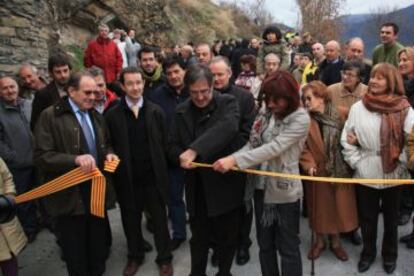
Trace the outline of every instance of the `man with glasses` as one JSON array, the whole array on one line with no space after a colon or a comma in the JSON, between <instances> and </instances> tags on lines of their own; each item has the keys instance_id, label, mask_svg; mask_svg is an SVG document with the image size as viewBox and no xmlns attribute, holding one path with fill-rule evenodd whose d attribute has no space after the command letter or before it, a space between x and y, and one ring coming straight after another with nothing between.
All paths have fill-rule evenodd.
<instances>
[{"instance_id":1,"label":"man with glasses","mask_svg":"<svg viewBox=\"0 0 414 276\"><path fill-rule=\"evenodd\" d=\"M224 175L209 169L195 168L191 162L212 163L216 160L232 152L232 144L239 130L239 110L237 101L233 96L218 93L213 90L213 75L209 68L201 64L197 64L189 67L184 79L185 84L188 88L190 99L186 101L177 107L171 129L171 139L170 158L186 170L186 196L192 234L190 243L191 261L191 275L206 275L209 245L212 238L217 242L217 251L219 259L219 270L217 275L231 275L230 272L238 240L244 189L244 184L233 180L240 175L235 172Z\"/></svg>"},{"instance_id":2,"label":"man with glasses","mask_svg":"<svg viewBox=\"0 0 414 276\"><path fill-rule=\"evenodd\" d=\"M44 110L41 114L35 129L35 141L34 160L45 182L52 180L78 167L84 173L90 173L96 168L102 169L105 160L110 161L118 159L112 152L108 139L104 120L102 116L93 109L96 87L96 83L92 76L86 72L72 74L67 83L67 91L68 95L52 106ZM91 188L90 180L79 185L48 196L44 198L46 210L54 218L56 230L59 234L59 242L61 246L69 275L103 275L105 271L105 264L108 253L108 244L104 241L108 240L108 229L106 220L91 214L90 206ZM106 206L111 203L106 202Z\"/></svg>"}]
</instances>

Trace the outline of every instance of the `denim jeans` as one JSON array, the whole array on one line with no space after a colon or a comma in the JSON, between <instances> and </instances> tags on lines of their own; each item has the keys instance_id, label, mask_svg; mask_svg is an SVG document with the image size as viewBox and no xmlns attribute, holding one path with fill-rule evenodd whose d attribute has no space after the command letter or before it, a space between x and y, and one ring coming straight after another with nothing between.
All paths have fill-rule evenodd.
<instances>
[{"instance_id":1,"label":"denim jeans","mask_svg":"<svg viewBox=\"0 0 414 276\"><path fill-rule=\"evenodd\" d=\"M263 226L261 222L264 206L264 195L263 190L256 190L254 198L255 213L255 217L257 233L257 237L259 248L259 259L263 276L273 276L277 275L288 276L302 276L302 265L300 249L299 231L300 201L292 203L278 204L275 205L278 219L268 226ZM277 253L281 259L281 273L279 273Z\"/></svg>"},{"instance_id":2,"label":"denim jeans","mask_svg":"<svg viewBox=\"0 0 414 276\"><path fill-rule=\"evenodd\" d=\"M175 168L173 169L169 169L170 183L171 183L170 196L169 210L172 224L172 231L173 229L172 237L173 239L184 240L186 239L186 212L184 200L184 171L180 168Z\"/></svg>"}]
</instances>

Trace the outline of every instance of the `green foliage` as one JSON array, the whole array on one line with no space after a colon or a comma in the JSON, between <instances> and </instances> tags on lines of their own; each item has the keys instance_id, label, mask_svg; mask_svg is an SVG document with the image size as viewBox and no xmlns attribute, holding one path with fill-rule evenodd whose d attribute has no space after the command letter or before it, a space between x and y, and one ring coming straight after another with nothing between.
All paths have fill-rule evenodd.
<instances>
[{"instance_id":1,"label":"green foliage","mask_svg":"<svg viewBox=\"0 0 414 276\"><path fill-rule=\"evenodd\" d=\"M70 55L72 58L72 63L74 71L78 71L84 69L83 61L84 53L83 49L79 46L75 44L68 44L70 45L65 45L64 48L68 55Z\"/></svg>"}]
</instances>

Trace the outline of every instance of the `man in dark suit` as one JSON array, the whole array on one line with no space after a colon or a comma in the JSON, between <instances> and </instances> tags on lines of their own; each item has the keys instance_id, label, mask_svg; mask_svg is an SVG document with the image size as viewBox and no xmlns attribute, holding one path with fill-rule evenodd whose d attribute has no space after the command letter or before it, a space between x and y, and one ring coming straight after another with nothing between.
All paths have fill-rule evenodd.
<instances>
[{"instance_id":1,"label":"man in dark suit","mask_svg":"<svg viewBox=\"0 0 414 276\"><path fill-rule=\"evenodd\" d=\"M33 100L32 106L31 123L30 121L31 129L33 130L42 111L48 107L58 102L63 97L67 95L67 93L65 90L65 86L69 79L72 67L71 63L68 56L64 54L57 54L49 57L48 64L49 75L52 77L53 81L48 84L45 88L41 90L36 93Z\"/></svg>"},{"instance_id":2,"label":"man in dark suit","mask_svg":"<svg viewBox=\"0 0 414 276\"><path fill-rule=\"evenodd\" d=\"M214 76L214 89L220 93L234 96L239 104L240 117L239 124L239 130L237 136L232 145L234 151L236 151L243 147L247 142L250 135L250 131L256 115L254 99L252 93L249 92L230 83L230 80L233 73L227 58L219 56L218 57L214 57L210 63L209 67ZM239 234L238 249L236 255L236 263L240 265L246 264L250 260L249 249L252 243L249 237L252 225L253 213L246 210L241 214L243 214L241 227L239 229ZM212 254L212 260L213 266L216 262L216 254ZM245 177L242 181L246 181Z\"/></svg>"},{"instance_id":3,"label":"man in dark suit","mask_svg":"<svg viewBox=\"0 0 414 276\"><path fill-rule=\"evenodd\" d=\"M121 211L121 217L128 248L128 260L123 272L125 276L135 275L144 259L145 252L141 226L141 219L144 206L151 216L154 227L154 240L158 255L155 262L159 265L159 275L164 276L174 275L171 263L172 257L170 246L170 239L167 222L166 207L168 200L168 192L169 188L166 156L167 142L167 133L164 116L161 108L143 97L144 81L142 72L137 67L127 67L121 73L120 78L121 86L126 95L122 98L119 104L106 112L105 116L114 150L120 157L122 161L115 173L115 188Z\"/></svg>"},{"instance_id":4,"label":"man in dark suit","mask_svg":"<svg viewBox=\"0 0 414 276\"><path fill-rule=\"evenodd\" d=\"M68 81L67 87L68 97L65 97L56 104L43 111L35 128L35 141L34 160L44 180L49 181L77 167L86 174L92 171L97 167L103 168L104 160L110 161L118 159L112 152L107 135L105 124L103 117L93 109L93 105L95 97L96 83L91 75L86 72L80 72L72 75ZM108 244L102 241L108 240L108 230L106 220L91 214L90 205L91 189L90 180L79 185L45 197L45 205L48 212L53 217L69 275L103 275L105 268L105 264L108 253Z\"/></svg>"},{"instance_id":5,"label":"man in dark suit","mask_svg":"<svg viewBox=\"0 0 414 276\"><path fill-rule=\"evenodd\" d=\"M217 244L217 250L219 258L219 271L217 275L229 275L237 244L238 229L240 225L244 188L243 178L238 172L224 175L208 169L193 168L192 161L209 163L231 152L233 143L237 137L239 129L239 114L237 101L233 96L221 94L213 90L213 75L207 66L197 64L189 67L185 77L185 84L188 88L190 99L181 104L177 107L170 133L171 137L170 158L181 165L186 170L186 196L192 234L190 243L191 259L191 275L205 275L210 242L213 237Z\"/></svg>"}]
</instances>

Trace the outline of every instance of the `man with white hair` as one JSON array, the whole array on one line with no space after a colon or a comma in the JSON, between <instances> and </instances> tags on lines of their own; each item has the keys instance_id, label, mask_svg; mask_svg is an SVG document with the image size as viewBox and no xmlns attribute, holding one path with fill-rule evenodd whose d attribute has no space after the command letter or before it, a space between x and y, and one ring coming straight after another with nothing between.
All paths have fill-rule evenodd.
<instances>
[{"instance_id":1,"label":"man with white hair","mask_svg":"<svg viewBox=\"0 0 414 276\"><path fill-rule=\"evenodd\" d=\"M340 56L340 52L341 48L339 42L334 40L332 40L325 44L325 53L326 59L319 65L318 72L318 79L322 81L326 85L328 86L335 83L341 82L341 72L344 62Z\"/></svg>"},{"instance_id":2,"label":"man with white hair","mask_svg":"<svg viewBox=\"0 0 414 276\"><path fill-rule=\"evenodd\" d=\"M46 80L39 75L38 70L35 66L28 63L27 64L23 64L20 68L18 72L18 76L20 80L21 87L20 92L20 97L25 98L29 100L33 100L34 96L34 93L44 88L47 84Z\"/></svg>"}]
</instances>

